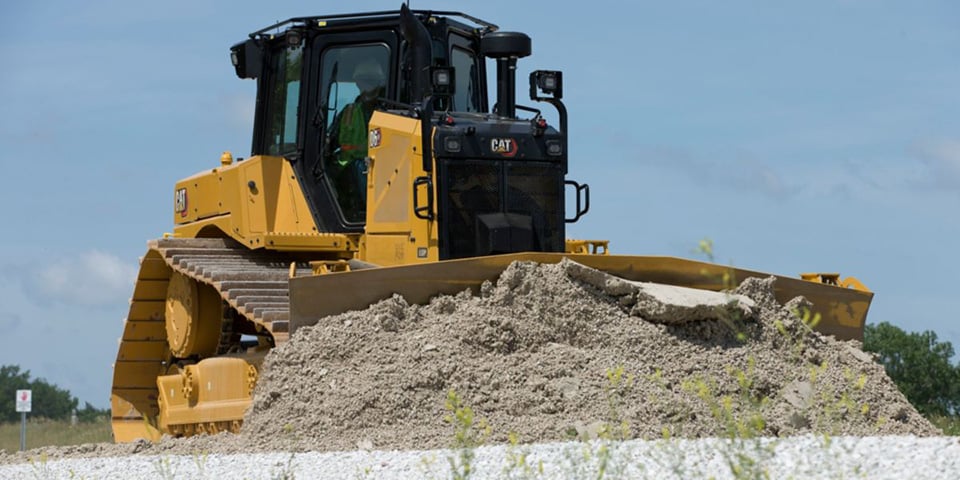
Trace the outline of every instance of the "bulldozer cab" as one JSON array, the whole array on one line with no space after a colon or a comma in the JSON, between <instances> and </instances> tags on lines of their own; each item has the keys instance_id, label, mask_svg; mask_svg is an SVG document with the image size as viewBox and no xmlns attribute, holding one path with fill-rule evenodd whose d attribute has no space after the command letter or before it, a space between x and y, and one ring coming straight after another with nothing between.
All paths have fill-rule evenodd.
<instances>
[{"instance_id":1,"label":"bulldozer cab","mask_svg":"<svg viewBox=\"0 0 960 480\"><path fill-rule=\"evenodd\" d=\"M370 181L371 168L401 170L414 161L419 164L403 188L413 191L410 222L437 222L438 228L430 227L437 248L432 260L524 251L564 251L564 190L569 183L576 187L578 205L587 188L566 180L566 114L559 97L559 72L538 72L531 79L531 99L553 103L560 112L560 129L547 125L537 109L516 105L514 73L517 59L530 54L530 39L521 33L497 32L497 26L458 12L410 11L404 6L400 12L383 12L291 19L250 34L250 39L232 47L231 56L238 76L258 81L257 105L252 146L253 155L283 156L291 164L320 233L369 234L377 213L390 206L366 197L379 188ZM398 117L419 120L419 138L409 151L419 159L387 158L372 151L382 142L397 140L381 132L380 123L393 124ZM497 100L492 112L488 112L486 57L497 61ZM532 119L516 119L516 109L529 110ZM544 87L554 95L537 98L538 87ZM586 212L586 203L578 208L575 218ZM377 158L377 167L371 167L371 157ZM370 123L379 112L377 126ZM408 201L391 197L391 203Z\"/></svg>"}]
</instances>

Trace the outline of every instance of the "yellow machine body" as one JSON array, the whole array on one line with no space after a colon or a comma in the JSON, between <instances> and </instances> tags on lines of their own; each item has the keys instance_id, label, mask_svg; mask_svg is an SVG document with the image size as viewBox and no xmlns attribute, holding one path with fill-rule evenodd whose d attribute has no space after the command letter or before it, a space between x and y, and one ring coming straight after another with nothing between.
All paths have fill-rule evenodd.
<instances>
[{"instance_id":1,"label":"yellow machine body","mask_svg":"<svg viewBox=\"0 0 960 480\"><path fill-rule=\"evenodd\" d=\"M414 179L425 175L419 143L421 122L410 118L375 111L370 122L372 130L378 130L383 139L380 145L369 149L370 161L367 188L368 209L365 234L362 238L358 259L379 265L399 265L437 261L439 257L437 223L433 221L417 221L414 212L414 191L410 186ZM422 188L415 193L425 197L429 194ZM437 192L428 192L433 196Z\"/></svg>"},{"instance_id":2,"label":"yellow machine body","mask_svg":"<svg viewBox=\"0 0 960 480\"><path fill-rule=\"evenodd\" d=\"M251 396L257 380L257 368L241 358L218 357L207 359L197 364L187 366L178 373L157 377L160 409L159 430L175 435L190 435L196 433L217 433L221 431L239 432L242 417L249 405Z\"/></svg>"},{"instance_id":3,"label":"yellow machine body","mask_svg":"<svg viewBox=\"0 0 960 480\"><path fill-rule=\"evenodd\" d=\"M350 258L358 248L356 235L317 232L303 193L288 162L281 157L257 156L235 163L229 153L224 153L220 166L177 182L175 187L174 216L174 237L195 238L228 236L249 248L265 248L287 251L327 252L332 256Z\"/></svg>"},{"instance_id":4,"label":"yellow machine body","mask_svg":"<svg viewBox=\"0 0 960 480\"><path fill-rule=\"evenodd\" d=\"M323 253L320 257L339 258L354 258L379 265L398 265L438 260L437 222L414 222L412 180L425 174L419 144L420 120L375 111L369 125L372 130L377 130L383 139L380 145L370 149L365 233L361 235L318 232L303 193L289 163L281 157L257 156L235 163L230 153L224 153L220 166L177 182L175 187L174 238L230 237L251 249L263 248L277 251ZM418 193L425 197L428 193L422 188Z\"/></svg>"}]
</instances>

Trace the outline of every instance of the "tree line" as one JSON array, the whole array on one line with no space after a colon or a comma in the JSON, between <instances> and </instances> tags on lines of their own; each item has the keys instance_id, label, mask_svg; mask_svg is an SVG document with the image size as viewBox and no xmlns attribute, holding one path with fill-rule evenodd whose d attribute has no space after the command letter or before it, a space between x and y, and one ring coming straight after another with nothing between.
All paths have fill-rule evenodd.
<instances>
[{"instance_id":1,"label":"tree line","mask_svg":"<svg viewBox=\"0 0 960 480\"><path fill-rule=\"evenodd\" d=\"M960 366L951 362L954 352L952 344L947 341L939 341L937 335L931 331L925 331L921 333L907 332L886 322L873 325L867 325L864 332L864 341L863 350L877 353L879 362L883 365L888 375L914 407L922 414L927 415L955 416L960 415Z\"/></svg>"},{"instance_id":2,"label":"tree line","mask_svg":"<svg viewBox=\"0 0 960 480\"><path fill-rule=\"evenodd\" d=\"M30 379L30 371L22 371L18 365L5 365L0 367L0 422L12 422L19 421L21 414L16 411L15 395L17 390L32 390L30 416L61 420L69 420L72 414L76 412L78 420L84 422L91 422L108 414L107 409L98 409L86 401L83 408L78 408L79 400L68 391L51 384L42 379Z\"/></svg>"}]
</instances>

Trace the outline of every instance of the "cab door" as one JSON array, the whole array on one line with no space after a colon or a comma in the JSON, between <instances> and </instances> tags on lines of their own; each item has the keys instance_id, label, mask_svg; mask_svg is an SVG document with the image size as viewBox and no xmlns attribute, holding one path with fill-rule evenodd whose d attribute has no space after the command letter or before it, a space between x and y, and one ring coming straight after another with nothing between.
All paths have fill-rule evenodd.
<instances>
[{"instance_id":1,"label":"cab door","mask_svg":"<svg viewBox=\"0 0 960 480\"><path fill-rule=\"evenodd\" d=\"M327 232L350 233L362 233L365 219L365 167L364 156L367 130L364 124L374 109L385 108L381 102L366 103L361 107L361 96L373 66L379 68L382 79L376 94L377 98L395 99L397 94L398 60L398 35L392 30L333 33L321 33L310 40L310 69L306 74L309 80L301 95L306 108L300 122L304 125L303 160L298 167L298 176L319 225Z\"/></svg>"}]
</instances>

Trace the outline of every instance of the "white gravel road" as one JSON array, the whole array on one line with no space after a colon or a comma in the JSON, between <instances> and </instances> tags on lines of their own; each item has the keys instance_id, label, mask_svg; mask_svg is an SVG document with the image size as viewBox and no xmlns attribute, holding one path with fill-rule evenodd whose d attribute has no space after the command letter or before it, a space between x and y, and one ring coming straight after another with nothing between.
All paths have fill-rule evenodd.
<instances>
[{"instance_id":1,"label":"white gravel road","mask_svg":"<svg viewBox=\"0 0 960 480\"><path fill-rule=\"evenodd\" d=\"M798 478L937 479L960 478L960 440L956 437L834 437L805 436L780 439L768 439L733 442L718 439L592 443L571 442L515 446L489 446L477 448L471 461L471 479L597 478L602 468L605 478L734 478L734 468L742 468L749 478L752 469L763 470L772 478ZM462 466L460 452L449 450L401 451L361 451L327 453L273 453L218 455L140 455L107 458L35 459L30 463L0 466L0 478L21 479L291 479L441 479L453 477L452 462Z\"/></svg>"}]
</instances>

